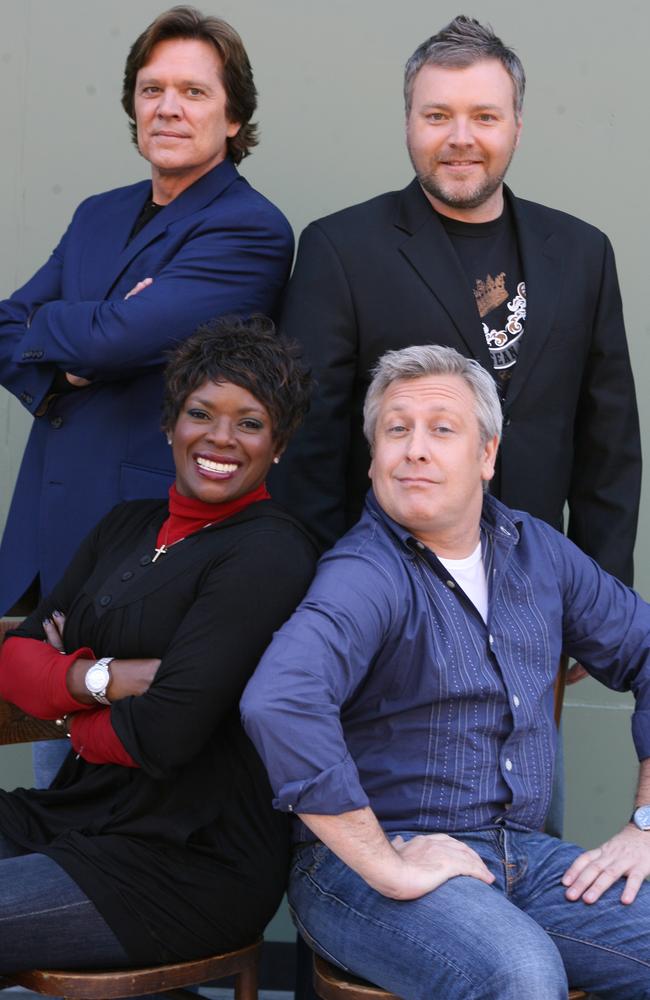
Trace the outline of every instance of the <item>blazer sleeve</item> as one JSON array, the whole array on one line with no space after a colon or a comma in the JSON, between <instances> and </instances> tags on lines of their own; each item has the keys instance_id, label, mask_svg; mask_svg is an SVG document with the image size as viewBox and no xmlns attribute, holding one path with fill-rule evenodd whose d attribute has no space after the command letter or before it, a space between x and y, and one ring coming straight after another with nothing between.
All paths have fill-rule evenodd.
<instances>
[{"instance_id":1,"label":"blazer sleeve","mask_svg":"<svg viewBox=\"0 0 650 1000\"><path fill-rule=\"evenodd\" d=\"M61 280L64 256L69 233L69 228L48 260L24 286L8 299L0 302L0 383L17 398L31 413L35 413L49 390L56 371L55 365L51 363L25 366L17 364L14 356L16 352L22 352L22 341L40 305L44 302L59 299L61 295Z\"/></svg>"},{"instance_id":2,"label":"blazer sleeve","mask_svg":"<svg viewBox=\"0 0 650 1000\"><path fill-rule=\"evenodd\" d=\"M122 297L97 301L67 301L53 296L41 305L13 349L13 363L18 366L57 368L95 380L117 380L164 364L168 351L206 319L230 313L272 312L287 278L292 252L292 237L278 213L253 213L252 219L244 214L253 210L244 202L240 213L231 205L229 215L214 211L193 229L174 251L160 257L154 273L142 273L140 277L153 277L153 285L126 300ZM24 296L33 297L35 290L30 282L22 291Z\"/></svg>"},{"instance_id":3,"label":"blazer sleeve","mask_svg":"<svg viewBox=\"0 0 650 1000\"><path fill-rule=\"evenodd\" d=\"M152 686L144 695L122 699L111 706L111 722L124 747L141 768L157 779L192 760L214 734L218 739L219 727L232 717L244 687L276 630L289 616L306 591L315 567L312 547L292 530L254 530L251 526L236 547L201 577L194 602L180 623L164 655Z\"/></svg>"},{"instance_id":4,"label":"blazer sleeve","mask_svg":"<svg viewBox=\"0 0 650 1000\"><path fill-rule=\"evenodd\" d=\"M291 443L271 481L274 496L304 522L319 540L328 547L346 531L345 513L347 500L346 477L350 446L352 401L357 367L358 332L352 295L342 262L335 247L318 223L313 223L302 233L295 268L287 292L281 322L282 332L300 342L316 383L309 415Z\"/></svg>"},{"instance_id":5,"label":"blazer sleeve","mask_svg":"<svg viewBox=\"0 0 650 1000\"><path fill-rule=\"evenodd\" d=\"M569 496L569 515L568 535L581 549L593 557L601 567L628 585L633 582L633 555L640 499L641 473L641 442L634 384L624 326L621 300L613 250L605 236L599 297L594 320L590 353L583 378L577 410L574 445L574 459Z\"/></svg>"}]
</instances>

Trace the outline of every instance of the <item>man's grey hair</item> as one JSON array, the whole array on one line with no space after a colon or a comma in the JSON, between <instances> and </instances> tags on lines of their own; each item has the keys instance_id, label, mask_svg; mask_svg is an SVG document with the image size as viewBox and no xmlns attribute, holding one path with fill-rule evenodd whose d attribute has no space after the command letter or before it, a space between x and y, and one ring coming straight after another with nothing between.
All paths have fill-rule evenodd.
<instances>
[{"instance_id":1,"label":"man's grey hair","mask_svg":"<svg viewBox=\"0 0 650 1000\"><path fill-rule=\"evenodd\" d=\"M482 447L495 436L500 438L502 425L502 411L494 379L478 362L464 357L453 348L437 345L419 345L397 350L389 351L382 355L372 371L372 379L366 395L364 406L364 433L372 451L374 446L377 418L383 395L393 382L431 376L457 376L462 378L475 398L475 412L478 422Z\"/></svg>"},{"instance_id":2,"label":"man's grey hair","mask_svg":"<svg viewBox=\"0 0 650 1000\"><path fill-rule=\"evenodd\" d=\"M495 59L500 61L513 82L515 116L519 118L522 114L526 79L523 64L514 51L505 45L489 25L483 25L476 19L460 14L440 31L419 45L406 64L404 80L404 94L406 114L410 113L414 81L417 74L424 65L433 65L457 68L465 68L483 60Z\"/></svg>"}]
</instances>

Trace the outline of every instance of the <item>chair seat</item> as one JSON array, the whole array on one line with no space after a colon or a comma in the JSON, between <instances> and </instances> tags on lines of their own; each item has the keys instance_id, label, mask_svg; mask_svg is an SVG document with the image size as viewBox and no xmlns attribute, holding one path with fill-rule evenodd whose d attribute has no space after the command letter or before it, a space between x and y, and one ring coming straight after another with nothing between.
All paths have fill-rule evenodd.
<instances>
[{"instance_id":1,"label":"chair seat","mask_svg":"<svg viewBox=\"0 0 650 1000\"><path fill-rule=\"evenodd\" d=\"M238 976L244 981L236 985L236 996L241 1000L257 1000L257 972L261 941L241 949L189 962L144 968L98 971L36 969L13 974L8 979L14 984L44 995L90 1000L109 1000L175 990L229 976Z\"/></svg>"},{"instance_id":2,"label":"chair seat","mask_svg":"<svg viewBox=\"0 0 650 1000\"><path fill-rule=\"evenodd\" d=\"M400 998L377 987L367 982L342 971L319 956L314 955L314 987L317 994L322 1000L407 1000L407 998ZM569 990L569 1000L585 1000L587 994L579 990Z\"/></svg>"}]
</instances>

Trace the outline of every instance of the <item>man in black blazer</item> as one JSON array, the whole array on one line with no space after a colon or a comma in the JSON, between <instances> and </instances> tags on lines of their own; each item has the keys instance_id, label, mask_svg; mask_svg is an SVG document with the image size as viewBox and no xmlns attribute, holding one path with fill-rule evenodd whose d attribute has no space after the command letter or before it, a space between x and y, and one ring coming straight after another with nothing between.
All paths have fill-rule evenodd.
<instances>
[{"instance_id":1,"label":"man in black blazer","mask_svg":"<svg viewBox=\"0 0 650 1000\"><path fill-rule=\"evenodd\" d=\"M493 493L511 507L523 509L563 529L565 502L569 507L568 535L607 570L630 585L639 498L641 464L638 419L613 251L605 234L568 215L516 197L502 182L519 137L525 77L519 58L486 27L460 16L418 48L406 66L405 87L408 147L417 177L403 190L386 194L312 223L303 233L282 319L284 332L302 341L319 385L309 419L282 462L273 494L303 518L324 544L330 544L357 520L368 483L369 456L361 430L361 409L372 366L386 350L430 342L451 346L493 371L503 404L504 433Z\"/></svg>"}]
</instances>

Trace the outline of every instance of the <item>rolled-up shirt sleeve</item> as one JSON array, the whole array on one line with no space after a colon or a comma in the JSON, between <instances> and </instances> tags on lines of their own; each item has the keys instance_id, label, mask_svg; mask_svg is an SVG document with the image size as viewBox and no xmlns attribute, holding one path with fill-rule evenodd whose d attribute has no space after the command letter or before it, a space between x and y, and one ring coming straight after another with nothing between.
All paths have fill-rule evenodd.
<instances>
[{"instance_id":1,"label":"rolled-up shirt sleeve","mask_svg":"<svg viewBox=\"0 0 650 1000\"><path fill-rule=\"evenodd\" d=\"M633 691L636 707L632 716L632 736L639 761L650 757L650 605L635 592L601 569L596 562L576 548L573 543L549 530L552 541L552 556L557 565L564 588L563 644L565 651L583 665L591 675L611 689L617 691Z\"/></svg>"},{"instance_id":2,"label":"rolled-up shirt sleeve","mask_svg":"<svg viewBox=\"0 0 650 1000\"><path fill-rule=\"evenodd\" d=\"M275 795L274 805L285 812L333 815L368 806L369 800L361 784L357 768L347 749L340 712L365 678L397 612L397 594L388 569L364 555L335 550L324 557L308 594L288 622L279 630L247 686L241 701L243 725L264 761Z\"/></svg>"},{"instance_id":3,"label":"rolled-up shirt sleeve","mask_svg":"<svg viewBox=\"0 0 650 1000\"><path fill-rule=\"evenodd\" d=\"M370 803L360 783L357 769L349 753L346 753L342 761L321 772L311 779L286 782L279 790L273 805L281 811L320 814L339 813L365 807ZM336 803L336 808L332 807L331 803Z\"/></svg>"}]
</instances>

